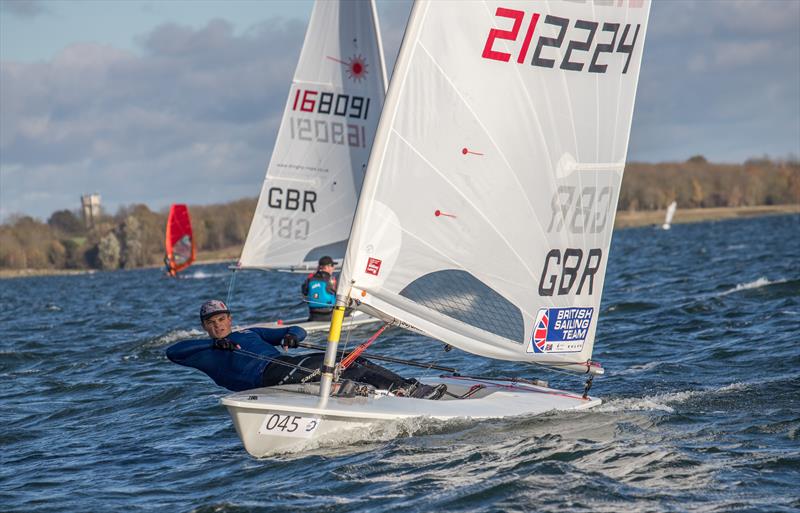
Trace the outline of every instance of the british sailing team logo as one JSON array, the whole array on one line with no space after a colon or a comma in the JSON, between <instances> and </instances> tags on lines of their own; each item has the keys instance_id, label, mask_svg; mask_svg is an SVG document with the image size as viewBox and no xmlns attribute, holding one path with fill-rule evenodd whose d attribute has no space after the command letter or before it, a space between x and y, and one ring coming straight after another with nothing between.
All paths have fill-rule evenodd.
<instances>
[{"instance_id":1,"label":"british sailing team logo","mask_svg":"<svg viewBox=\"0 0 800 513\"><path fill-rule=\"evenodd\" d=\"M593 315L593 307L572 307L568 308L542 308L537 312L530 343L527 349L528 353L555 353L578 352L582 350L585 341L588 336L589 329Z\"/></svg>"},{"instance_id":2,"label":"british sailing team logo","mask_svg":"<svg viewBox=\"0 0 800 513\"><path fill-rule=\"evenodd\" d=\"M537 315L537 320L534 328L533 339L534 352L544 352L546 346L546 342L548 330L549 318L547 309L540 309Z\"/></svg>"},{"instance_id":3,"label":"british sailing team logo","mask_svg":"<svg viewBox=\"0 0 800 513\"><path fill-rule=\"evenodd\" d=\"M365 59L362 55L358 54L350 57L347 61L337 58L331 56L327 56L327 59L337 62L345 66L345 72L348 78L356 82L359 82L366 77L368 65Z\"/></svg>"}]
</instances>

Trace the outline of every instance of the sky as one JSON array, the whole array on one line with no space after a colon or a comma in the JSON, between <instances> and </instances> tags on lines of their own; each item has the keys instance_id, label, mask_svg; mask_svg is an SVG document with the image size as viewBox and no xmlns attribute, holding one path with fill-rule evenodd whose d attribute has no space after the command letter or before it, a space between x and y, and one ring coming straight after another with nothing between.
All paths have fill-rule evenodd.
<instances>
[{"instance_id":1,"label":"sky","mask_svg":"<svg viewBox=\"0 0 800 513\"><path fill-rule=\"evenodd\" d=\"M139 202L160 210L172 203L214 204L259 194L312 6L309 0L172 0L168 1L0 0L0 222L22 213L46 220L56 209L78 209L80 194L98 192L107 211ZM738 162L765 156L781 159L800 157L800 0L656 0L652 7L627 160L643 162L682 161L699 154L714 162ZM377 0L387 65L391 71L412 4L406 0Z\"/></svg>"}]
</instances>

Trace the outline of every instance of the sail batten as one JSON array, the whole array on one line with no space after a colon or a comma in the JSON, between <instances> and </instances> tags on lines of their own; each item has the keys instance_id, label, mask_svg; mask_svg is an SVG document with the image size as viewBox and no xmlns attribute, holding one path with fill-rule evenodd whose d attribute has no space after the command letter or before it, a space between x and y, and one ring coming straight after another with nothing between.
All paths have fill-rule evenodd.
<instances>
[{"instance_id":1,"label":"sail batten","mask_svg":"<svg viewBox=\"0 0 800 513\"><path fill-rule=\"evenodd\" d=\"M241 269L289 270L305 266L314 255L342 259L386 90L386 73L374 0L360 2L319 1L315 3L286 103L283 115L254 216L238 264Z\"/></svg>"},{"instance_id":2,"label":"sail batten","mask_svg":"<svg viewBox=\"0 0 800 513\"><path fill-rule=\"evenodd\" d=\"M617 201L623 173L650 2L643 0L608 3L566 1L470 2L457 4L419 0L414 5L376 136L343 267L341 299L382 318L482 356L599 372L590 365Z\"/></svg>"}]
</instances>

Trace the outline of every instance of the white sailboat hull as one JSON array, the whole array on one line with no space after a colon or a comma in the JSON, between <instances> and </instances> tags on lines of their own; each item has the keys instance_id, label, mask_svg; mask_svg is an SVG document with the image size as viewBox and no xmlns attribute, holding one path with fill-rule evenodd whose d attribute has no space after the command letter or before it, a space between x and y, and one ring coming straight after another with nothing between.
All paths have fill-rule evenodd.
<instances>
[{"instance_id":1,"label":"white sailboat hull","mask_svg":"<svg viewBox=\"0 0 800 513\"><path fill-rule=\"evenodd\" d=\"M438 420L499 418L512 416L535 415L553 411L581 410L598 406L602 401L598 398L583 399L581 395L540 386L503 380L495 380L453 376L424 379L427 384L446 383L451 394L461 396L478 387L466 400L447 395L438 401L399 397L383 394L367 397L330 397L326 407L320 409L317 384L260 388L233 394L222 399L232 418L237 432L247 452L256 458L280 453L301 451L307 448L350 440L359 440L359 435L348 436L348 431L378 429L381 425L417 417L429 418Z\"/></svg>"}]
</instances>

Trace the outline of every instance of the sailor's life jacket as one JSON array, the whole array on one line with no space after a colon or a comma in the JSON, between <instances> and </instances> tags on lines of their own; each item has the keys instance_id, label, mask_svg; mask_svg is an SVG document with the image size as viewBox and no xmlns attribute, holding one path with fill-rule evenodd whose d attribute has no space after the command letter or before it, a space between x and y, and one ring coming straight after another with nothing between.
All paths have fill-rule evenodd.
<instances>
[{"instance_id":1,"label":"sailor's life jacket","mask_svg":"<svg viewBox=\"0 0 800 513\"><path fill-rule=\"evenodd\" d=\"M308 277L303 287L303 292L308 303L308 307L313 310L330 310L335 306L336 298L335 279L325 272L318 272Z\"/></svg>"}]
</instances>

